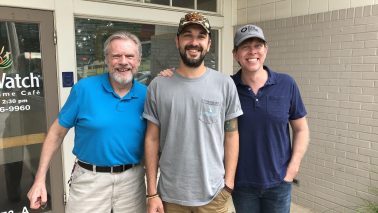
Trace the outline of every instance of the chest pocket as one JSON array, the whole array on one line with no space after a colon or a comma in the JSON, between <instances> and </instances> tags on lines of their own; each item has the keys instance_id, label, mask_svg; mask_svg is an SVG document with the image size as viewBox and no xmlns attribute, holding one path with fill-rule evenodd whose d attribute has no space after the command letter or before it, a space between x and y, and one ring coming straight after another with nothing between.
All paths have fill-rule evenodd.
<instances>
[{"instance_id":1,"label":"chest pocket","mask_svg":"<svg viewBox=\"0 0 378 213\"><path fill-rule=\"evenodd\" d=\"M267 103L267 112L270 118L277 120L281 120L285 121L288 119L289 113L289 103L290 101L288 96L268 96Z\"/></svg>"},{"instance_id":2,"label":"chest pocket","mask_svg":"<svg viewBox=\"0 0 378 213\"><path fill-rule=\"evenodd\" d=\"M220 118L221 104L221 102L216 101L212 101L204 99L202 99L201 102L199 120L200 120L205 123L210 124L219 122Z\"/></svg>"}]
</instances>

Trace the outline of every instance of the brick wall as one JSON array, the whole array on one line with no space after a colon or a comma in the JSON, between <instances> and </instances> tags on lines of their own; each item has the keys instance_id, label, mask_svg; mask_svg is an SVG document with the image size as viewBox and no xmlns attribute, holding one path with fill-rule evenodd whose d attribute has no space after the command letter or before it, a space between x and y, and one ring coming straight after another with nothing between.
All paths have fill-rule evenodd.
<instances>
[{"instance_id":1,"label":"brick wall","mask_svg":"<svg viewBox=\"0 0 378 213\"><path fill-rule=\"evenodd\" d=\"M302 164L299 176L300 185L294 187L293 196L293 202L311 209L316 212L352 212L364 203L362 199L378 201L378 187L378 5L345 9L323 13L275 20L257 23L263 30L268 41L269 49L266 64L274 70L287 73L295 78L300 88L302 96L307 108L311 134L311 140L309 149Z\"/></svg>"}]
</instances>

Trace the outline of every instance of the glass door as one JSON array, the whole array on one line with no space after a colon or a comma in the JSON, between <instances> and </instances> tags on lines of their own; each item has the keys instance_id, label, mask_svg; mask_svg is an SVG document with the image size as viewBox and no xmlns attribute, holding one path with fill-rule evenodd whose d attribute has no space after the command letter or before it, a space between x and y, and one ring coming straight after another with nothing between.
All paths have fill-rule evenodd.
<instances>
[{"instance_id":1,"label":"glass door","mask_svg":"<svg viewBox=\"0 0 378 213\"><path fill-rule=\"evenodd\" d=\"M54 38L53 13L46 11L0 7L0 178L0 213L30 212L29 205L26 195L32 184L37 170L42 145L48 127L56 116L58 111L58 90ZM48 204L46 208L34 212L63 212L63 187L61 155L59 151L52 163L51 169L47 178Z\"/></svg>"}]
</instances>

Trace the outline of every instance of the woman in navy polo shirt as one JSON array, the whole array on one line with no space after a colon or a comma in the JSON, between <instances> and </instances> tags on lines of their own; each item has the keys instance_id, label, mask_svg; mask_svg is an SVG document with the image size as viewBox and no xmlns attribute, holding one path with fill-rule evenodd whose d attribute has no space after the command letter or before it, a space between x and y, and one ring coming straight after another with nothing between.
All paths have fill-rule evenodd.
<instances>
[{"instance_id":1,"label":"woman in navy polo shirt","mask_svg":"<svg viewBox=\"0 0 378 213\"><path fill-rule=\"evenodd\" d=\"M240 150L233 197L236 213L289 213L291 200L291 185L298 172L301 161L307 149L309 141L309 131L306 116L306 111L297 86L293 78L285 74L274 72L264 65L268 49L262 30L257 25L247 25L238 29L235 34L233 55L242 68L232 77L236 85L244 114L238 118ZM291 126L293 139L291 144L289 125Z\"/></svg>"}]
</instances>

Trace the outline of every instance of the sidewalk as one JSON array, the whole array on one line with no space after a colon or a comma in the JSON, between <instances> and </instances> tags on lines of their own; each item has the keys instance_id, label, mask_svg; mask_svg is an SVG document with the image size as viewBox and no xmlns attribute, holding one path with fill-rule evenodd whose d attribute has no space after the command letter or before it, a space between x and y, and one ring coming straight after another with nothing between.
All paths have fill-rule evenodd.
<instances>
[{"instance_id":1,"label":"sidewalk","mask_svg":"<svg viewBox=\"0 0 378 213\"><path fill-rule=\"evenodd\" d=\"M298 205L293 203L291 203L291 213L312 213L312 211L311 210Z\"/></svg>"},{"instance_id":2,"label":"sidewalk","mask_svg":"<svg viewBox=\"0 0 378 213\"><path fill-rule=\"evenodd\" d=\"M306 208L305 208L293 203L291 203L291 209L290 213L312 213L312 211ZM229 209L229 213L236 213L236 212L233 205L232 200L233 199L229 199L229 204L230 208Z\"/></svg>"}]
</instances>

